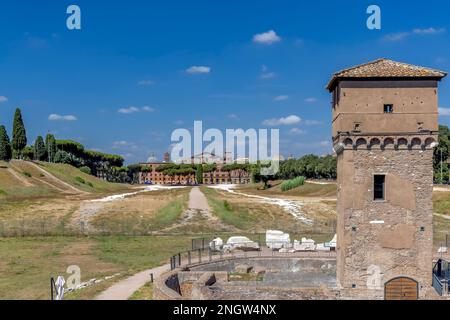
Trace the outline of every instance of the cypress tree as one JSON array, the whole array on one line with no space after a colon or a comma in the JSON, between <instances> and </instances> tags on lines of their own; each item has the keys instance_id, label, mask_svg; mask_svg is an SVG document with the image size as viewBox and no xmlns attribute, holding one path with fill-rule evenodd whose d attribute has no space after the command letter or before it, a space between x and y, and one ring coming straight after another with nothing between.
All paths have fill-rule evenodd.
<instances>
[{"instance_id":1,"label":"cypress tree","mask_svg":"<svg viewBox=\"0 0 450 320\"><path fill-rule=\"evenodd\" d=\"M10 142L6 129L2 124L0 127L0 160L8 161L11 159L12 155Z\"/></svg>"},{"instance_id":2,"label":"cypress tree","mask_svg":"<svg viewBox=\"0 0 450 320\"><path fill-rule=\"evenodd\" d=\"M22 117L21 112L19 108L17 108L15 112L13 124L12 144L12 148L14 152L14 156L19 159L22 158L22 152L24 148L25 148L27 143L26 132Z\"/></svg>"},{"instance_id":3,"label":"cypress tree","mask_svg":"<svg viewBox=\"0 0 450 320\"><path fill-rule=\"evenodd\" d=\"M35 142L34 147L34 159L40 161L45 160L46 150L42 136L38 136Z\"/></svg>"},{"instance_id":4,"label":"cypress tree","mask_svg":"<svg viewBox=\"0 0 450 320\"><path fill-rule=\"evenodd\" d=\"M197 184L203 184L203 168L202 164L197 164L196 166L195 175Z\"/></svg>"},{"instance_id":5,"label":"cypress tree","mask_svg":"<svg viewBox=\"0 0 450 320\"><path fill-rule=\"evenodd\" d=\"M47 161L50 162L54 162L54 159L57 152L57 148L56 141L55 137L51 134L47 134L46 136L45 149L46 147L47 157Z\"/></svg>"}]
</instances>

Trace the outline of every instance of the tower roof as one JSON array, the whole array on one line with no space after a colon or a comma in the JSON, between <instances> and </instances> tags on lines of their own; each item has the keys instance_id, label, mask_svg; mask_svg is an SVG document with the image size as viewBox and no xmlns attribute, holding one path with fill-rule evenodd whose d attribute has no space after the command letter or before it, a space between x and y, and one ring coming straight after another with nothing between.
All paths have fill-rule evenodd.
<instances>
[{"instance_id":1,"label":"tower roof","mask_svg":"<svg viewBox=\"0 0 450 320\"><path fill-rule=\"evenodd\" d=\"M442 71L437 70L394 61L388 59L382 58L370 62L345 69L335 73L326 88L331 91L335 87L337 80L345 79L378 78L428 78L440 80L448 74Z\"/></svg>"}]
</instances>

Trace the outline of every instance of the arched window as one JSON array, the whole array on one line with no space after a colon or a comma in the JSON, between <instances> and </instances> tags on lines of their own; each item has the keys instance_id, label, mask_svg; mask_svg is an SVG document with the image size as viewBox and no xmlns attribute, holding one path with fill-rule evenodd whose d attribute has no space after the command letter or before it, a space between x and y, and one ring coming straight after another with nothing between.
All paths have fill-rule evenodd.
<instances>
[{"instance_id":1,"label":"arched window","mask_svg":"<svg viewBox=\"0 0 450 320\"><path fill-rule=\"evenodd\" d=\"M431 143L432 145L435 141L435 139L430 137L426 139L425 142L425 146L429 148L430 146L431 148Z\"/></svg>"},{"instance_id":2,"label":"arched window","mask_svg":"<svg viewBox=\"0 0 450 320\"><path fill-rule=\"evenodd\" d=\"M407 139L403 138L399 138L397 142L398 148L401 149L406 149L408 144L408 143Z\"/></svg>"},{"instance_id":3,"label":"arched window","mask_svg":"<svg viewBox=\"0 0 450 320\"><path fill-rule=\"evenodd\" d=\"M357 149L361 149L362 148L367 147L367 142L364 138L360 138L356 141L356 145Z\"/></svg>"},{"instance_id":4,"label":"arched window","mask_svg":"<svg viewBox=\"0 0 450 320\"><path fill-rule=\"evenodd\" d=\"M386 148L393 148L394 146L394 140L391 138L385 138L383 142L383 147Z\"/></svg>"},{"instance_id":5,"label":"arched window","mask_svg":"<svg viewBox=\"0 0 450 320\"><path fill-rule=\"evenodd\" d=\"M380 148L381 143L379 139L378 138L374 138L370 140L370 148Z\"/></svg>"},{"instance_id":6,"label":"arched window","mask_svg":"<svg viewBox=\"0 0 450 320\"><path fill-rule=\"evenodd\" d=\"M416 137L411 140L411 148L414 149L420 149L421 147L421 139Z\"/></svg>"},{"instance_id":7,"label":"arched window","mask_svg":"<svg viewBox=\"0 0 450 320\"><path fill-rule=\"evenodd\" d=\"M353 144L353 140L349 138L346 138L343 142L345 147L351 147Z\"/></svg>"}]
</instances>

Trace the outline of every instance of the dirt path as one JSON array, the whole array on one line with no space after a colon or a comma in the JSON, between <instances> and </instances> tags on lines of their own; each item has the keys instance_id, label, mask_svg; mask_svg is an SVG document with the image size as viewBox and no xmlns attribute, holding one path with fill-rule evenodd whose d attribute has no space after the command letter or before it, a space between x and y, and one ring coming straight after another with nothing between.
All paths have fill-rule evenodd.
<instances>
[{"instance_id":1,"label":"dirt path","mask_svg":"<svg viewBox=\"0 0 450 320\"><path fill-rule=\"evenodd\" d=\"M210 185L207 187L228 192L237 195L251 198L256 199L263 203L266 203L279 206L286 212L290 214L295 218L307 225L313 225L313 220L306 217L305 213L303 209L304 205L310 203L318 203L322 201L321 198L309 198L311 199L304 198L297 200L290 200L279 198L248 194L235 190L236 185Z\"/></svg>"},{"instance_id":2,"label":"dirt path","mask_svg":"<svg viewBox=\"0 0 450 320\"><path fill-rule=\"evenodd\" d=\"M211 210L205 196L198 187L193 187L189 195L189 209L200 210Z\"/></svg>"},{"instance_id":3,"label":"dirt path","mask_svg":"<svg viewBox=\"0 0 450 320\"><path fill-rule=\"evenodd\" d=\"M150 281L150 274L153 273L154 279L158 278L165 272L170 270L170 264L166 264L161 266L140 272L113 285L95 297L95 300L128 300L132 294L143 286Z\"/></svg>"},{"instance_id":4,"label":"dirt path","mask_svg":"<svg viewBox=\"0 0 450 320\"><path fill-rule=\"evenodd\" d=\"M433 214L436 216L438 216L448 220L450 220L450 215L446 215L435 213Z\"/></svg>"},{"instance_id":5,"label":"dirt path","mask_svg":"<svg viewBox=\"0 0 450 320\"><path fill-rule=\"evenodd\" d=\"M12 168L11 167L7 169L8 172L23 184L27 187L35 186L33 184L28 181L25 177L23 177L19 174Z\"/></svg>"},{"instance_id":6,"label":"dirt path","mask_svg":"<svg viewBox=\"0 0 450 320\"><path fill-rule=\"evenodd\" d=\"M32 166L43 174L44 176L58 184L62 185L68 189L67 191L69 191L69 190L79 194L88 194L88 192L78 189L71 185L56 177L45 170L39 166L32 162L28 162L28 164Z\"/></svg>"},{"instance_id":7,"label":"dirt path","mask_svg":"<svg viewBox=\"0 0 450 320\"><path fill-rule=\"evenodd\" d=\"M444 187L434 186L433 189L433 191L442 192L450 192L450 187Z\"/></svg>"},{"instance_id":8,"label":"dirt path","mask_svg":"<svg viewBox=\"0 0 450 320\"><path fill-rule=\"evenodd\" d=\"M172 232L180 228L186 228L187 226L194 227L200 224L204 225L206 224L215 230L232 231L237 230L234 227L223 224L219 218L213 214L213 212L208 203L206 197L199 187L193 187L191 190L189 195L188 208L187 210L183 212L182 216L180 221L164 229L160 230L161 233Z\"/></svg>"}]
</instances>

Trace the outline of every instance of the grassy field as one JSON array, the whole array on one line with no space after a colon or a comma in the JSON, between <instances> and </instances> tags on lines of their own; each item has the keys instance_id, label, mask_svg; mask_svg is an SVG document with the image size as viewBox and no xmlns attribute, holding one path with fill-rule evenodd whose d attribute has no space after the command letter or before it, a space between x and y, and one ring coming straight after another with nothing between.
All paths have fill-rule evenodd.
<instances>
[{"instance_id":1,"label":"grassy field","mask_svg":"<svg viewBox=\"0 0 450 320\"><path fill-rule=\"evenodd\" d=\"M61 196L69 194L90 193L106 193L126 191L132 188L128 185L111 183L90 175L85 174L75 167L65 164L59 164L51 163L13 160L9 162L0 161L0 199L17 201L25 199Z\"/></svg>"},{"instance_id":2,"label":"grassy field","mask_svg":"<svg viewBox=\"0 0 450 320\"><path fill-rule=\"evenodd\" d=\"M119 202L115 202L107 203L92 219L92 225L99 230L108 230L109 233L116 234L146 234L153 231L158 231L168 227L177 222L180 218L183 212L187 207L188 198L190 189L185 188L146 192L135 196L127 198Z\"/></svg>"},{"instance_id":3,"label":"grassy field","mask_svg":"<svg viewBox=\"0 0 450 320\"><path fill-rule=\"evenodd\" d=\"M433 209L436 214L433 218L434 232L434 243L437 247L445 243L446 239L446 235L450 235L450 192L433 192ZM447 216L447 219L442 216Z\"/></svg>"},{"instance_id":4,"label":"grassy field","mask_svg":"<svg viewBox=\"0 0 450 320\"><path fill-rule=\"evenodd\" d=\"M167 261L170 256L176 252L188 249L190 245L190 238L182 236L156 236L136 237L112 236L106 237L78 238L74 237L42 237L4 238L0 239L0 251L2 255L0 262L0 299L49 299L50 291L50 277L60 275L67 276L66 270L69 265L78 265L81 270L81 280L85 281L94 278L100 278L120 272L122 277L159 265ZM121 278L119 277L67 295L67 299L91 299L100 291Z\"/></svg>"},{"instance_id":5,"label":"grassy field","mask_svg":"<svg viewBox=\"0 0 450 320\"><path fill-rule=\"evenodd\" d=\"M130 190L130 186L128 185L116 183L111 183L88 174L83 173L79 169L67 164L50 163L46 162L36 162L38 165L59 179L81 190L92 193L103 193L118 192Z\"/></svg>"},{"instance_id":6,"label":"grassy field","mask_svg":"<svg viewBox=\"0 0 450 320\"><path fill-rule=\"evenodd\" d=\"M152 300L153 296L153 284L150 282L148 282L141 288L134 293L129 299L130 300Z\"/></svg>"},{"instance_id":7,"label":"grassy field","mask_svg":"<svg viewBox=\"0 0 450 320\"><path fill-rule=\"evenodd\" d=\"M288 198L291 197L312 197L337 198L337 191L336 184L332 183L328 184L321 184L309 183L307 182L303 185L293 189L286 191L281 191L281 186L282 180L278 180L276 181L271 181L270 183L272 187L267 189L263 189L260 183L256 184L240 185L239 188L240 191L250 194L255 194L267 196L284 196Z\"/></svg>"},{"instance_id":8,"label":"grassy field","mask_svg":"<svg viewBox=\"0 0 450 320\"><path fill-rule=\"evenodd\" d=\"M314 218L315 223L309 226L298 220L278 206L273 204L262 203L251 198L234 195L225 191L221 191L214 189L203 187L202 190L205 194L214 213L217 216L225 223L233 226L240 230L260 233L264 233L268 229L278 229L293 233L302 233L306 234L311 233L323 233L327 234L334 233L334 227L333 222L336 218L334 209L332 205L321 203L309 203L304 205L302 209L308 217ZM239 191L247 192L241 189Z\"/></svg>"},{"instance_id":9,"label":"grassy field","mask_svg":"<svg viewBox=\"0 0 450 320\"><path fill-rule=\"evenodd\" d=\"M450 215L450 192L434 192L433 195L433 206L434 212L439 214Z\"/></svg>"},{"instance_id":10,"label":"grassy field","mask_svg":"<svg viewBox=\"0 0 450 320\"><path fill-rule=\"evenodd\" d=\"M11 238L0 238L0 299L49 299L49 280L51 276L63 275L67 277L66 270L69 265L78 265L81 269L82 281L121 273L117 277L67 295L65 299L91 299L114 283L132 274L167 262L170 256L190 248L192 238L199 237L212 238L218 236L225 240L234 235L244 235L256 241L264 242L264 232L268 229L279 229L291 233L291 239L299 239L303 236L310 237L319 242L329 241L334 234L336 185L332 184L307 184L285 192L281 191L279 180L273 183L273 188L261 190L261 185L254 184L239 186L239 192L270 197L305 201L301 211L316 222L311 226L307 226L282 210L279 206L260 202L244 196L234 195L225 191L201 186L217 220L228 228L218 228L207 216L197 215L186 225L183 213L186 209L190 188L145 192L118 201L99 203L89 218L89 222L95 229L108 231L87 237L62 236L65 228L80 218L80 206L85 200L133 190L126 186L111 184L86 175L73 167L67 168L63 165L37 164L63 183L41 176L41 171L25 162L15 162L12 169L8 164L0 163L0 236L8 226ZM450 220L434 215L434 242L437 246L445 241L445 235L450 233ZM435 192L433 196L434 210L438 215L450 215L450 193ZM152 285L148 284L135 293L130 299L152 299ZM68 195L65 183L86 193ZM137 234L148 234L167 229L171 235L133 236ZM86 182L80 186L76 177L80 177ZM315 201L308 202L313 197Z\"/></svg>"}]
</instances>

